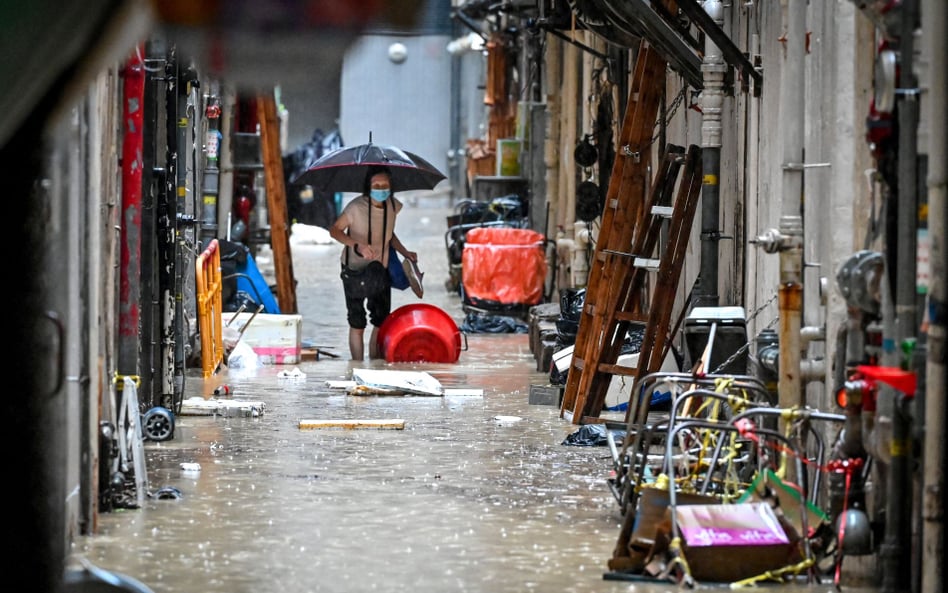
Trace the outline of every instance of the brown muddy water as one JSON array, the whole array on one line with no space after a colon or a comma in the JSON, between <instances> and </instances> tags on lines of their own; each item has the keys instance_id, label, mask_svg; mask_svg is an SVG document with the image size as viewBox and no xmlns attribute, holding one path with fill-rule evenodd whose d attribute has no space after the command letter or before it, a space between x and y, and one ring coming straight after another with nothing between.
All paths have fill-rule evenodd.
<instances>
[{"instance_id":1,"label":"brown muddy water","mask_svg":"<svg viewBox=\"0 0 948 593\"><path fill-rule=\"evenodd\" d=\"M349 592L425 593L464 592L654 592L679 590L672 584L604 580L622 519L607 483L612 463L608 448L566 446L561 443L578 428L559 417L558 407L527 404L530 384L548 384L548 375L537 372L527 334L468 334L458 363L422 364L348 361L345 314L338 272L338 244L293 243L293 263L299 312L303 317L303 340L331 354L314 361L227 371L212 381L229 385L231 399L264 402L264 412L257 416L178 416L173 440L145 444L149 492L171 487L180 491L180 498L147 497L142 508L100 514L97 534L78 539L72 558L135 578L156 593ZM444 288L448 266L444 236L449 208L408 202L397 228L404 243L419 252L425 287L424 302L443 308L461 325L465 315L459 295ZM427 371L445 387L483 390L481 395L415 396L353 396L326 383L350 379L353 368ZM405 420L404 430L299 428L303 419ZM196 370L187 377L188 395L209 395L213 388ZM420 301L409 291L395 293L393 307ZM833 591L831 583L815 587L781 586L785 590ZM304 372L304 378L280 378L280 370ZM266 271L267 253L261 253L257 264ZM181 464L198 464L200 470L184 470Z\"/></svg>"}]
</instances>

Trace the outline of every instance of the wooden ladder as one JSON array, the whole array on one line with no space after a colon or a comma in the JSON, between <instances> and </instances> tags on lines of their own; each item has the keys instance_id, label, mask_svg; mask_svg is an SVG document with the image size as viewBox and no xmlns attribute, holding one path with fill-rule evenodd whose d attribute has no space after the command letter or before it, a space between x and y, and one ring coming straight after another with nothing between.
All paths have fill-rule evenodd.
<instances>
[{"instance_id":1,"label":"wooden ladder","mask_svg":"<svg viewBox=\"0 0 948 593\"><path fill-rule=\"evenodd\" d=\"M296 281L293 270L291 249L289 241L289 220L280 143L280 126L274 93L269 93L258 96L258 119L261 129L261 154L264 165L266 194L267 198L270 242L273 253L274 265L277 284L277 300L281 314L294 314L298 312L296 293Z\"/></svg>"},{"instance_id":2,"label":"wooden ladder","mask_svg":"<svg viewBox=\"0 0 948 593\"><path fill-rule=\"evenodd\" d=\"M648 154L665 78L665 60L644 43L639 51L620 143L623 148L614 166L581 314L561 408L561 416L576 424L597 423L613 375L643 376L660 368L670 346L669 326L675 297L702 181L700 148L692 145L686 153L681 147L671 145L666 148L651 188L646 197ZM645 325L637 366L629 367L616 364L631 324ZM671 200L682 164L684 171L673 206ZM661 240L666 241L660 258L651 257ZM655 271L657 276L649 299L649 278Z\"/></svg>"}]
</instances>

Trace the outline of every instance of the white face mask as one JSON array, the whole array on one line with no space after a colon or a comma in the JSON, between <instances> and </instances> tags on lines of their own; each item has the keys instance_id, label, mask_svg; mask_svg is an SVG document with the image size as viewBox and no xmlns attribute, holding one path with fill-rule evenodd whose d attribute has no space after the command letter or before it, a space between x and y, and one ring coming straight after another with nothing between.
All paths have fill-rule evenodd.
<instances>
[{"instance_id":1,"label":"white face mask","mask_svg":"<svg viewBox=\"0 0 948 593\"><path fill-rule=\"evenodd\" d=\"M389 189L370 189L370 197L375 201L379 202L383 202L388 199L391 193Z\"/></svg>"}]
</instances>

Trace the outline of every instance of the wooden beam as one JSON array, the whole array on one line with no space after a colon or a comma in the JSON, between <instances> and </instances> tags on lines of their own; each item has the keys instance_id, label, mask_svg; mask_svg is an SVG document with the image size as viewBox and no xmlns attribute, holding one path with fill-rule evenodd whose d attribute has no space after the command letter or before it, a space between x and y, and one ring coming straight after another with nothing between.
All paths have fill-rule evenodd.
<instances>
[{"instance_id":1,"label":"wooden beam","mask_svg":"<svg viewBox=\"0 0 948 593\"><path fill-rule=\"evenodd\" d=\"M279 139L279 120L277 114L275 98L271 93L262 95L258 98L258 118L261 128L261 153L264 166L271 246L273 253L277 285L277 300L282 314L294 314L298 312L291 252L289 242L289 223L283 167Z\"/></svg>"},{"instance_id":2,"label":"wooden beam","mask_svg":"<svg viewBox=\"0 0 948 593\"><path fill-rule=\"evenodd\" d=\"M300 430L329 428L358 429L389 429L402 430L405 426L405 419L363 420L321 419L304 419L299 421Z\"/></svg>"}]
</instances>

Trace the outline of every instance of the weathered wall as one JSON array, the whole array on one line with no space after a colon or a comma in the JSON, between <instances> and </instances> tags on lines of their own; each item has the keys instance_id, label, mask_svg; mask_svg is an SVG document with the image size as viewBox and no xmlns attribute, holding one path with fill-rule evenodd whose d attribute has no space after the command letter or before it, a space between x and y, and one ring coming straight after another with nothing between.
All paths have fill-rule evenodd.
<instances>
[{"instance_id":1,"label":"weathered wall","mask_svg":"<svg viewBox=\"0 0 948 593\"><path fill-rule=\"evenodd\" d=\"M445 49L450 40L447 36L433 35L406 37L373 35L362 37L346 52L341 79L340 131L345 145L352 146L368 142L370 133L374 143L396 145L421 156L447 175L451 133L450 55ZM388 47L397 41L407 48L407 57L403 63L393 63L388 56Z\"/></svg>"}]
</instances>

